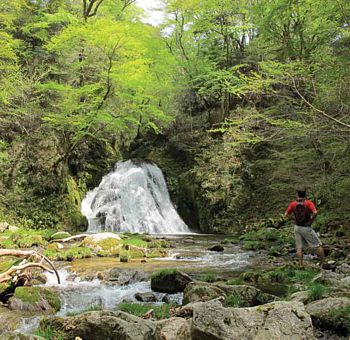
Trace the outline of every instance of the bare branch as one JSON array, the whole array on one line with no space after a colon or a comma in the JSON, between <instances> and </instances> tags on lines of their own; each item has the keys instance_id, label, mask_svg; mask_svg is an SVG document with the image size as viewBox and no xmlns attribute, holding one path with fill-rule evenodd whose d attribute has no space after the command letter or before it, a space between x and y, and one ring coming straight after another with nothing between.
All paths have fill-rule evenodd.
<instances>
[{"instance_id":1,"label":"bare branch","mask_svg":"<svg viewBox=\"0 0 350 340\"><path fill-rule=\"evenodd\" d=\"M292 77L291 77L293 84L293 86L296 92L301 99L310 107L317 112L321 114L327 118L333 121L339 125L346 127L350 129L350 125L343 122L331 116L325 112L317 108L311 103L301 94L296 85L295 79Z\"/></svg>"}]
</instances>

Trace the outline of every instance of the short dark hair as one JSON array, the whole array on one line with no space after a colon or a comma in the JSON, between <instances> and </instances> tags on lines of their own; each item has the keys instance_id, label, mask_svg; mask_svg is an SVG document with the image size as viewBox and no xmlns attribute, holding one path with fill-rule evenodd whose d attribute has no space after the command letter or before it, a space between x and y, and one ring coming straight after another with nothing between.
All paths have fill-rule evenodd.
<instances>
[{"instance_id":1,"label":"short dark hair","mask_svg":"<svg viewBox=\"0 0 350 340\"><path fill-rule=\"evenodd\" d=\"M304 188L297 188L296 190L298 197L302 198L306 198L306 189Z\"/></svg>"}]
</instances>

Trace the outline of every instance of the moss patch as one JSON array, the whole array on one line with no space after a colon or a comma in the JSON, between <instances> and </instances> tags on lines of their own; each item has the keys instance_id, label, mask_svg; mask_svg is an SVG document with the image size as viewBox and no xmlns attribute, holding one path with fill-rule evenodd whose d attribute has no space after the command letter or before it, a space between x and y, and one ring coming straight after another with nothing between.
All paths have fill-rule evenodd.
<instances>
[{"instance_id":1,"label":"moss patch","mask_svg":"<svg viewBox=\"0 0 350 340\"><path fill-rule=\"evenodd\" d=\"M130 303L121 303L118 307L118 309L124 312L140 317L142 316L150 310L153 309L154 313L154 317L157 319L162 319L169 318L170 316L170 308L173 306L169 304L155 305L146 304Z\"/></svg>"}]
</instances>

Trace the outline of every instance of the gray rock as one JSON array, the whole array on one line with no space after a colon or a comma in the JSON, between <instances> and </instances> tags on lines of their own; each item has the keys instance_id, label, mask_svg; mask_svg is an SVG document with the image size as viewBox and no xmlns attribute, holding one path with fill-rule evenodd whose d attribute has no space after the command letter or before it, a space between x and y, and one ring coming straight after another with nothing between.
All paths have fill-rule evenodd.
<instances>
[{"instance_id":1,"label":"gray rock","mask_svg":"<svg viewBox=\"0 0 350 340\"><path fill-rule=\"evenodd\" d=\"M0 233L1 233L7 230L9 226L10 225L6 222L1 222L0 225Z\"/></svg>"},{"instance_id":2,"label":"gray rock","mask_svg":"<svg viewBox=\"0 0 350 340\"><path fill-rule=\"evenodd\" d=\"M306 307L307 312L310 314L313 321L315 325L323 329L334 329L338 331L349 331L348 327L348 315L345 315L345 313L339 314L335 314L335 312L343 309L350 306L350 298L344 296L340 297L330 297L310 303Z\"/></svg>"},{"instance_id":3,"label":"gray rock","mask_svg":"<svg viewBox=\"0 0 350 340\"><path fill-rule=\"evenodd\" d=\"M192 337L194 340L198 339L215 340L267 339L272 340L289 339L293 340L308 339L314 339L312 322L310 317L306 312L303 304L298 302L276 302L257 307L243 308L224 308L218 299L207 302L201 302L193 304Z\"/></svg>"},{"instance_id":4,"label":"gray rock","mask_svg":"<svg viewBox=\"0 0 350 340\"><path fill-rule=\"evenodd\" d=\"M207 250L213 251L220 252L224 251L224 247L221 245L215 245L211 247Z\"/></svg>"},{"instance_id":5,"label":"gray rock","mask_svg":"<svg viewBox=\"0 0 350 340\"><path fill-rule=\"evenodd\" d=\"M327 318L332 311L336 309L340 309L345 307L350 306L350 298L344 297L338 297L336 298L332 297L331 297L319 300L309 303L306 307L307 312L312 316L310 317L323 318Z\"/></svg>"},{"instance_id":6,"label":"gray rock","mask_svg":"<svg viewBox=\"0 0 350 340\"><path fill-rule=\"evenodd\" d=\"M156 297L153 293L149 292L145 292L147 293L136 293L134 296L137 301L144 302L156 302Z\"/></svg>"},{"instance_id":7,"label":"gray rock","mask_svg":"<svg viewBox=\"0 0 350 340\"><path fill-rule=\"evenodd\" d=\"M125 285L144 281L148 281L149 275L145 273L145 272L141 270L131 269L127 269L113 268L115 269L111 269L107 275L109 281L117 282L121 285Z\"/></svg>"},{"instance_id":8,"label":"gray rock","mask_svg":"<svg viewBox=\"0 0 350 340\"><path fill-rule=\"evenodd\" d=\"M307 291L298 291L300 292L296 292L291 295L291 300L293 301L300 302L305 304L309 298L309 292Z\"/></svg>"},{"instance_id":9,"label":"gray rock","mask_svg":"<svg viewBox=\"0 0 350 340\"><path fill-rule=\"evenodd\" d=\"M336 272L348 276L350 275L350 264L349 264L345 262L336 267Z\"/></svg>"},{"instance_id":10,"label":"gray rock","mask_svg":"<svg viewBox=\"0 0 350 340\"><path fill-rule=\"evenodd\" d=\"M89 312L73 317L55 317L42 320L40 324L43 327L49 327L54 330L59 330L64 331L67 335L66 340L74 340L76 336L86 340L154 340L156 336L156 325L151 321L142 319L132 315L119 311L115 312L109 311L96 311L94 312Z\"/></svg>"},{"instance_id":11,"label":"gray rock","mask_svg":"<svg viewBox=\"0 0 350 340\"><path fill-rule=\"evenodd\" d=\"M185 304L192 302L204 301L211 300L220 296L227 297L232 294L236 295L242 300L242 305L247 306L253 306L264 303L273 301L277 298L275 296L263 293L262 291L252 286L246 285L233 285L215 284L203 282L194 282L189 284L186 288L184 292L184 296L183 300Z\"/></svg>"},{"instance_id":12,"label":"gray rock","mask_svg":"<svg viewBox=\"0 0 350 340\"><path fill-rule=\"evenodd\" d=\"M156 334L157 332L156 340L191 340L191 330L188 322L182 318L174 317L169 319L158 321L156 324Z\"/></svg>"}]
</instances>

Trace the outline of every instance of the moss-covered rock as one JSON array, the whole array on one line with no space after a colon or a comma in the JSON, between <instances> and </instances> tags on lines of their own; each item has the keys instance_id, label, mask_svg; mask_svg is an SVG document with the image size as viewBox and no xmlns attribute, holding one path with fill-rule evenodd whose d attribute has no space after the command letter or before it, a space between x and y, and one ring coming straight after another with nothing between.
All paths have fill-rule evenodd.
<instances>
[{"instance_id":1,"label":"moss-covered rock","mask_svg":"<svg viewBox=\"0 0 350 340\"><path fill-rule=\"evenodd\" d=\"M68 232L62 231L58 231L60 232L57 232L53 234L52 234L50 239L53 240L58 240L70 237L72 235Z\"/></svg>"},{"instance_id":2,"label":"moss-covered rock","mask_svg":"<svg viewBox=\"0 0 350 340\"><path fill-rule=\"evenodd\" d=\"M35 312L46 313L53 313L59 311L61 307L61 302L56 292L53 291L53 290L41 287L17 287L15 291L14 296L9 299L9 308L12 310L18 310Z\"/></svg>"}]
</instances>

